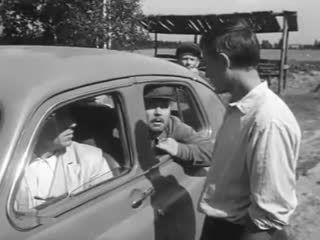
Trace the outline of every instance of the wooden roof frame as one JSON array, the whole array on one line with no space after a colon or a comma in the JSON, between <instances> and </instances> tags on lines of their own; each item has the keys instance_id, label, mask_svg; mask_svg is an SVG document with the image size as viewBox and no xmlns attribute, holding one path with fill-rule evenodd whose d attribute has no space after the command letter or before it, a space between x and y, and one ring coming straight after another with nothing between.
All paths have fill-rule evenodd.
<instances>
[{"instance_id":1,"label":"wooden roof frame","mask_svg":"<svg viewBox=\"0 0 320 240\"><path fill-rule=\"evenodd\" d=\"M226 21L237 18L244 19L248 22L257 34L264 33L282 33L282 41L280 63L280 67L278 87L278 92L281 93L282 89L286 89L286 78L288 67L287 62L288 46L289 32L293 32L298 31L297 12L293 11L274 12L272 11L262 11L258 12L241 13L223 14L190 15L150 15L145 17L141 22L142 26L151 33L154 33L155 47L154 55L158 57L158 34L175 34L194 35L194 41L197 42L197 36L213 29L216 24L222 21ZM279 16L281 18L283 23L281 27L278 21Z\"/></svg>"},{"instance_id":2,"label":"wooden roof frame","mask_svg":"<svg viewBox=\"0 0 320 240\"><path fill-rule=\"evenodd\" d=\"M218 14L196 15L150 15L145 17L141 22L144 27L151 33L170 34L189 34L193 35L198 34L202 34L213 29L216 24L220 22L225 22L236 18L241 18L246 20L250 26L254 29L256 33L266 33L283 32L276 18L284 16L288 17L288 31L298 31L297 20L297 16L296 12L288 11L277 13L270 11L264 11L262 12L239 13L225 14Z\"/></svg>"}]
</instances>

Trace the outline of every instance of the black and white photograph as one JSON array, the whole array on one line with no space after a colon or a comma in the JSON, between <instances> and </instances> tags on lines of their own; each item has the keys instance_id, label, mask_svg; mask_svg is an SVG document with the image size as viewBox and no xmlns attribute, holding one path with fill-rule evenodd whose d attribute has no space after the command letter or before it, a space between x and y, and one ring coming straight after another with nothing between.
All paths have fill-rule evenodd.
<instances>
[{"instance_id":1,"label":"black and white photograph","mask_svg":"<svg viewBox=\"0 0 320 240\"><path fill-rule=\"evenodd\" d=\"M38 0L0 0L0 240L248 240L319 240L320 234L320 31L317 26L320 21L318 0Z\"/></svg>"}]
</instances>

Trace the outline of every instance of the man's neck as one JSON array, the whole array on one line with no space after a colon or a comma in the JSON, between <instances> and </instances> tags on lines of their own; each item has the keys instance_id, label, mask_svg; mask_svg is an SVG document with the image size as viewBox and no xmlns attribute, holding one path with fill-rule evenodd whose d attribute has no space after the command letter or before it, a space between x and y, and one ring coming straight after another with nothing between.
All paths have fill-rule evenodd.
<instances>
[{"instance_id":1,"label":"man's neck","mask_svg":"<svg viewBox=\"0 0 320 240\"><path fill-rule=\"evenodd\" d=\"M157 139L161 134L161 132L156 132L150 131L150 135L151 139Z\"/></svg>"},{"instance_id":2,"label":"man's neck","mask_svg":"<svg viewBox=\"0 0 320 240\"><path fill-rule=\"evenodd\" d=\"M192 69L188 69L191 71L198 74L199 72L198 68L190 68Z\"/></svg>"},{"instance_id":3,"label":"man's neck","mask_svg":"<svg viewBox=\"0 0 320 240\"><path fill-rule=\"evenodd\" d=\"M251 70L243 71L235 71L232 90L231 91L231 102L235 102L240 100L241 99L253 89L261 83L261 80L259 76L257 71L254 69Z\"/></svg>"},{"instance_id":4,"label":"man's neck","mask_svg":"<svg viewBox=\"0 0 320 240\"><path fill-rule=\"evenodd\" d=\"M58 152L66 150L62 148L60 149L56 147L50 146L37 146L34 151L35 155L38 157L42 159L45 159L51 157L51 156L56 154Z\"/></svg>"},{"instance_id":5,"label":"man's neck","mask_svg":"<svg viewBox=\"0 0 320 240\"><path fill-rule=\"evenodd\" d=\"M41 150L37 150L39 151L34 151L35 154L38 158L45 159L49 158L54 155L54 151L49 151Z\"/></svg>"}]
</instances>

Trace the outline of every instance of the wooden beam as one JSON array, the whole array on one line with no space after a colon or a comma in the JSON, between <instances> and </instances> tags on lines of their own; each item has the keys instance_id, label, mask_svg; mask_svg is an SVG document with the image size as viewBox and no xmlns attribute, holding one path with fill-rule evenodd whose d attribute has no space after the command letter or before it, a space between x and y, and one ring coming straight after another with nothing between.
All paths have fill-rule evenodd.
<instances>
[{"instance_id":1,"label":"wooden beam","mask_svg":"<svg viewBox=\"0 0 320 240\"><path fill-rule=\"evenodd\" d=\"M154 56L156 57L158 53L158 35L159 34L155 33L154 40Z\"/></svg>"},{"instance_id":2,"label":"wooden beam","mask_svg":"<svg viewBox=\"0 0 320 240\"><path fill-rule=\"evenodd\" d=\"M283 29L281 27L276 17L282 17L287 16L288 25L289 31L298 31L297 20L297 12L286 11L280 12L264 11L262 12L250 12L226 14L221 14L175 15L149 15L144 21L143 26L150 32L156 32L166 34L188 34L193 35L198 34L202 34L215 27L215 26L219 20L226 21L234 16L238 16L247 20L255 29L256 33L266 33L277 32L281 33Z\"/></svg>"},{"instance_id":3,"label":"wooden beam","mask_svg":"<svg viewBox=\"0 0 320 240\"><path fill-rule=\"evenodd\" d=\"M289 69L288 60L288 56L289 40L289 34L290 34L288 30L286 40L285 56L284 67L284 74L283 89L286 89L287 85L287 74Z\"/></svg>"},{"instance_id":4,"label":"wooden beam","mask_svg":"<svg viewBox=\"0 0 320 240\"><path fill-rule=\"evenodd\" d=\"M287 56L286 58L287 53L288 43L288 20L286 15L284 15L283 18L283 22L282 41L281 51L280 68L280 75L278 85L278 92L280 95L282 91L285 84L285 74L286 62Z\"/></svg>"},{"instance_id":5,"label":"wooden beam","mask_svg":"<svg viewBox=\"0 0 320 240\"><path fill-rule=\"evenodd\" d=\"M196 43L197 45L198 41L198 35L196 33L194 36L194 43Z\"/></svg>"}]
</instances>

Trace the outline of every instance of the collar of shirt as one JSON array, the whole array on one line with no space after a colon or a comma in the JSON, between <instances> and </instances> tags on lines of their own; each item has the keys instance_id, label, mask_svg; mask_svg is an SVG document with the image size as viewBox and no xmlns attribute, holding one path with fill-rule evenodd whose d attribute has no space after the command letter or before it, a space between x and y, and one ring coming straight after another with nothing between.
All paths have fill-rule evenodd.
<instances>
[{"instance_id":1,"label":"collar of shirt","mask_svg":"<svg viewBox=\"0 0 320 240\"><path fill-rule=\"evenodd\" d=\"M229 104L230 107L235 107L239 109L243 114L247 114L253 110L258 106L261 100L262 99L263 99L264 92L268 89L268 86L266 82L263 82L261 83L255 87L248 93L242 98L238 101L230 103Z\"/></svg>"},{"instance_id":2,"label":"collar of shirt","mask_svg":"<svg viewBox=\"0 0 320 240\"><path fill-rule=\"evenodd\" d=\"M168 138L167 137L167 127L159 136L155 137L152 138L152 147L154 147L158 144L160 140Z\"/></svg>"},{"instance_id":3,"label":"collar of shirt","mask_svg":"<svg viewBox=\"0 0 320 240\"><path fill-rule=\"evenodd\" d=\"M45 163L53 173L58 159L56 155L52 155L45 158L41 157L39 157L35 160L40 164L41 164Z\"/></svg>"}]
</instances>

